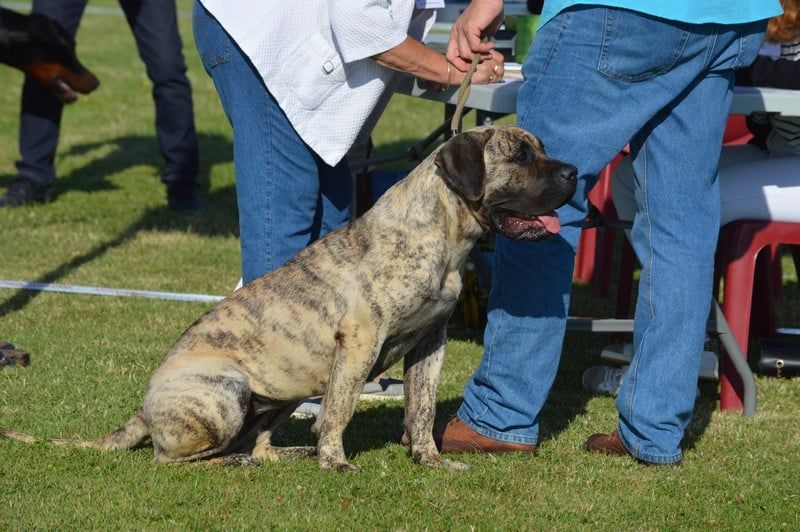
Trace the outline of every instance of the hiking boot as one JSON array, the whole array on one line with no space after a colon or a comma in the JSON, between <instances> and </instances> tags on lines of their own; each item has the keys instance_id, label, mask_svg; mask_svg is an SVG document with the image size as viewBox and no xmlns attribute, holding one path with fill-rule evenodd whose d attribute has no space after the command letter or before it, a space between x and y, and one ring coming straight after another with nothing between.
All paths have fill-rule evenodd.
<instances>
[{"instance_id":1,"label":"hiking boot","mask_svg":"<svg viewBox=\"0 0 800 532\"><path fill-rule=\"evenodd\" d=\"M36 202L44 202L49 200L50 186L38 184L28 179L21 177L16 177L7 186L5 194L0 199L0 207L11 206L18 206L30 204Z\"/></svg>"}]
</instances>

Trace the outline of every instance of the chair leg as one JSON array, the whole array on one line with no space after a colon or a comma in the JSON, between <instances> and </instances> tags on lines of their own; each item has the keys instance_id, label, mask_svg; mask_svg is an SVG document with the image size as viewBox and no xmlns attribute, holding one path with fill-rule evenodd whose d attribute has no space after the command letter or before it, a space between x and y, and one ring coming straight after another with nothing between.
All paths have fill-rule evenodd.
<instances>
[{"instance_id":1,"label":"chair leg","mask_svg":"<svg viewBox=\"0 0 800 532\"><path fill-rule=\"evenodd\" d=\"M619 319L624 319L628 318L630 311L630 305L633 283L633 275L637 259L634 251L627 237L623 235L622 250L620 260L617 299L615 317Z\"/></svg>"},{"instance_id":2,"label":"chair leg","mask_svg":"<svg viewBox=\"0 0 800 532\"><path fill-rule=\"evenodd\" d=\"M597 228L591 228L582 230L576 255L573 277L575 281L585 284L589 284L592 280L594 273L594 268L597 238Z\"/></svg>"},{"instance_id":3,"label":"chair leg","mask_svg":"<svg viewBox=\"0 0 800 532\"><path fill-rule=\"evenodd\" d=\"M609 227L605 227L598 230L599 240L596 252L596 259L594 276L593 281L593 292L596 297L607 297L609 292L611 275L617 231Z\"/></svg>"},{"instance_id":4,"label":"chair leg","mask_svg":"<svg viewBox=\"0 0 800 532\"><path fill-rule=\"evenodd\" d=\"M776 300L782 296L783 283L782 285L783 270L781 262L780 248L780 244L771 244L769 247L770 267L771 283L772 294Z\"/></svg>"},{"instance_id":5,"label":"chair leg","mask_svg":"<svg viewBox=\"0 0 800 532\"><path fill-rule=\"evenodd\" d=\"M775 271L774 264L780 257L775 257L773 251L778 246L772 245L762 250L756 259L753 294L753 301L750 314L750 328L752 336L762 338L773 336L775 330L774 303L777 298L775 287Z\"/></svg>"},{"instance_id":6,"label":"chair leg","mask_svg":"<svg viewBox=\"0 0 800 532\"><path fill-rule=\"evenodd\" d=\"M750 311L752 305L756 257L760 248L764 246L757 237L757 231L750 225L742 225L733 229L730 241L729 257L733 258L728 262L725 272L723 304L723 312L733 335L744 356L747 360L749 335ZM739 376L725 355L721 360L720 385L720 406L722 410L741 410L743 385Z\"/></svg>"},{"instance_id":7,"label":"chair leg","mask_svg":"<svg viewBox=\"0 0 800 532\"><path fill-rule=\"evenodd\" d=\"M593 273L591 280L593 287L593 292L596 297L606 297L609 291L616 236L617 231L613 228L606 227L596 230L596 238ZM603 218L610 220L618 219L612 196L612 175L616 166L623 157L618 154L610 163L605 166L598 176L598 180L589 195L590 200L598 209Z\"/></svg>"}]
</instances>

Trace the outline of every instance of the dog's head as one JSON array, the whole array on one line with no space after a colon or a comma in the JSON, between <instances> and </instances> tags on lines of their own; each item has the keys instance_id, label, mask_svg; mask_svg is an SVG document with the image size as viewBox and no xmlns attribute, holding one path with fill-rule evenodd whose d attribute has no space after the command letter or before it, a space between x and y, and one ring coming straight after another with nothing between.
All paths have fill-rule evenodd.
<instances>
[{"instance_id":1,"label":"dog's head","mask_svg":"<svg viewBox=\"0 0 800 532\"><path fill-rule=\"evenodd\" d=\"M442 146L436 155L435 162L444 181L461 197L483 225L511 239L538 240L559 232L560 224L554 210L568 202L576 191L577 169L573 166L547 157L539 139L520 128L507 126L493 126L477 128L457 135Z\"/></svg>"}]
</instances>

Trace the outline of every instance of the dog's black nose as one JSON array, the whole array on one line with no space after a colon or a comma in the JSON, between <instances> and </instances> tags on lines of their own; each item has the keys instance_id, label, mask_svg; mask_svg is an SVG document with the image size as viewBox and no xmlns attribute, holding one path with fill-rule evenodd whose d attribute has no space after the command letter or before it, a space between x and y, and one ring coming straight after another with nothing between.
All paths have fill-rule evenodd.
<instances>
[{"instance_id":1,"label":"dog's black nose","mask_svg":"<svg viewBox=\"0 0 800 532\"><path fill-rule=\"evenodd\" d=\"M577 167L570 165L564 165L561 169L559 174L561 178L571 184L575 183L577 180Z\"/></svg>"}]
</instances>

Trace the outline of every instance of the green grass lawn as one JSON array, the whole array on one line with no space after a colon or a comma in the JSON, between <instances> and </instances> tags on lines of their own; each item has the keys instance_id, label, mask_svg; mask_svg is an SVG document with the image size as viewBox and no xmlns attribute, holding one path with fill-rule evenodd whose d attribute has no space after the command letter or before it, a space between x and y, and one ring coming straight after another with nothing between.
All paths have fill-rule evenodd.
<instances>
[{"instance_id":1,"label":"green grass lawn","mask_svg":"<svg viewBox=\"0 0 800 532\"><path fill-rule=\"evenodd\" d=\"M258 468L224 468L205 465L164 466L152 463L150 448L117 454L0 440L0 529L354 529L358 530L477 529L800 529L800 380L757 379L759 410L753 418L719 411L716 386L702 383L695 416L684 443L685 459L682 468L648 469L622 458L587 455L580 446L591 433L615 427L614 398L586 393L579 383L583 369L598 362L601 348L615 340L611 335L568 333L556 383L542 416L541 456L466 456L471 470L458 473L414 466L405 448L390 441L402 421L402 402L361 403L345 436L345 448L361 473L337 474L320 470L313 460L265 464ZM206 209L197 215L176 215L167 210L155 141L150 86L123 17L87 13L78 38L80 55L102 80L100 90L65 110L58 155L55 200L45 205L0 210L0 279L214 294L228 294L240 276L230 129L192 43L188 0L180 0L181 26L194 94ZM209 307L203 304L0 290L0 336L32 352L31 367L0 369L0 426L44 437L98 436L124 422L139 406L151 371L181 332ZM396 96L373 137L381 153L417 142L442 119L440 106ZM452 335L439 395L439 420L455 412L464 384L481 358L480 336ZM14 177L21 74L0 69L0 187ZM780 324L798 327L800 295L796 273L787 259ZM611 316L614 298L595 299L587 287L575 286L573 315ZM293 420L279 438L285 444L312 444L309 420ZM114 6L114 1L92 1L91 6Z\"/></svg>"}]
</instances>

